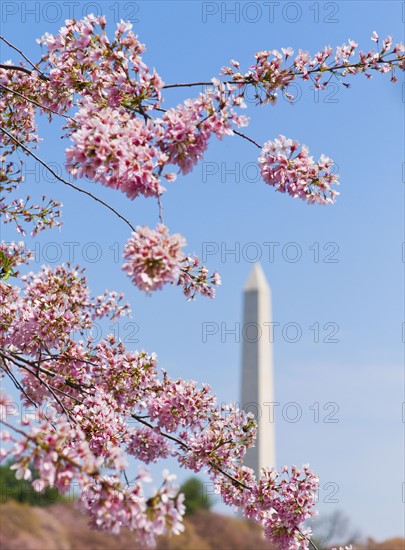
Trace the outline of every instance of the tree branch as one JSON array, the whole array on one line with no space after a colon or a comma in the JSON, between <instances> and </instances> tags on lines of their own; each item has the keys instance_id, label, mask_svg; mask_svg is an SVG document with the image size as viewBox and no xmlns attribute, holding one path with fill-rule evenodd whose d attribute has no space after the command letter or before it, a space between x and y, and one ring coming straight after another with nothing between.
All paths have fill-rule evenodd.
<instances>
[{"instance_id":1,"label":"tree branch","mask_svg":"<svg viewBox=\"0 0 405 550\"><path fill-rule=\"evenodd\" d=\"M49 80L49 76L48 78L41 70L37 68L37 66L33 64L27 56L18 48L12 44L5 38L1 35L0 34L0 39L4 42L11 48L18 52L29 64L33 69L39 73L41 79L48 80Z\"/></svg>"},{"instance_id":2,"label":"tree branch","mask_svg":"<svg viewBox=\"0 0 405 550\"><path fill-rule=\"evenodd\" d=\"M71 183L61 177L44 161L29 149L22 143L4 128L0 127L0 131L7 135L10 139L26 152L30 156L36 160L50 172L57 180L81 193L85 194L97 202L98 202L110 210L118 217L124 221L131 229L135 233L135 227L123 216L116 210L107 203L86 190L82 189Z\"/></svg>"},{"instance_id":3,"label":"tree branch","mask_svg":"<svg viewBox=\"0 0 405 550\"><path fill-rule=\"evenodd\" d=\"M46 110L56 115L58 115L63 117L73 122L76 122L73 118L58 112L48 107L44 106L29 98L19 92L15 90L13 90L1 84L0 83L0 87L9 92L10 93L17 95L23 99L44 110Z\"/></svg>"},{"instance_id":4,"label":"tree branch","mask_svg":"<svg viewBox=\"0 0 405 550\"><path fill-rule=\"evenodd\" d=\"M250 142L260 149L262 149L262 146L260 145L255 141L244 134L238 131L234 130L233 129L233 133L237 135Z\"/></svg>"}]
</instances>

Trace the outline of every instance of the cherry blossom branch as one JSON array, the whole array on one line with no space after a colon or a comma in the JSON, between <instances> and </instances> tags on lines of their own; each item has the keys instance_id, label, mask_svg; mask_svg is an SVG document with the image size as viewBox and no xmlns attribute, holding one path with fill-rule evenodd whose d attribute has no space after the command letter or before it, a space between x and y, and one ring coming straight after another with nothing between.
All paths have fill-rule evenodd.
<instances>
[{"instance_id":1,"label":"cherry blossom branch","mask_svg":"<svg viewBox=\"0 0 405 550\"><path fill-rule=\"evenodd\" d=\"M0 68L2 69L9 70L13 70L25 73L25 74L32 75L33 70L28 69L25 67L13 65L4 64L0 64ZM43 79L49 81L49 78L42 78ZM41 78L41 74L40 77Z\"/></svg>"},{"instance_id":2,"label":"cherry blossom branch","mask_svg":"<svg viewBox=\"0 0 405 550\"><path fill-rule=\"evenodd\" d=\"M27 439L37 444L37 441L31 436L22 430L21 430L15 426L14 426L1 418L0 417L0 422L4 425L18 433Z\"/></svg>"},{"instance_id":3,"label":"cherry blossom branch","mask_svg":"<svg viewBox=\"0 0 405 550\"><path fill-rule=\"evenodd\" d=\"M66 385L74 389L88 393L87 390L91 390L95 388L90 385L78 384L72 381L67 377L55 372L49 370L40 365L13 352L9 352L7 355L0 347L0 357L4 360L9 360L18 367L29 371L30 373L35 375L35 373L31 372L26 365L36 369L40 372L53 377L57 376L62 376ZM41 378L37 378L41 381L44 380ZM81 359L84 363L86 361ZM45 362L48 359L44 359Z\"/></svg>"},{"instance_id":4,"label":"cherry blossom branch","mask_svg":"<svg viewBox=\"0 0 405 550\"><path fill-rule=\"evenodd\" d=\"M70 182L61 177L44 161L34 153L5 129L2 127L0 127L0 131L7 135L13 142L25 151L28 155L32 157L36 160L50 172L57 180L81 193L85 194L97 202L98 202L107 208L111 211L118 217L124 221L131 229L135 233L135 227L123 216L116 210L107 203L86 190L80 188Z\"/></svg>"},{"instance_id":5,"label":"cherry blossom branch","mask_svg":"<svg viewBox=\"0 0 405 550\"><path fill-rule=\"evenodd\" d=\"M340 70L345 70L348 68L357 68L363 64L361 62L357 62L357 63L338 65L331 67L324 67L320 66L314 69L310 69L305 73L301 71L293 73L295 75L302 76L306 74L312 74L316 73L321 72L321 73L330 72L334 74ZM400 62L403 62L405 56L400 56L395 59L389 60L384 59L382 55L378 60L373 60L373 64L381 64L390 63L394 67L400 66ZM398 63L394 62L398 59Z\"/></svg>"},{"instance_id":6,"label":"cherry blossom branch","mask_svg":"<svg viewBox=\"0 0 405 550\"><path fill-rule=\"evenodd\" d=\"M7 364L5 358L1 355L2 362L1 369L2 367L13 383L16 388L24 394L27 399L28 400L36 407L38 406L37 405L27 393L23 387L16 378Z\"/></svg>"},{"instance_id":7,"label":"cherry blossom branch","mask_svg":"<svg viewBox=\"0 0 405 550\"><path fill-rule=\"evenodd\" d=\"M63 117L73 122L75 122L73 118L67 115L65 115L54 110L50 108L40 104L34 100L27 97L19 92L1 84L0 83L0 87L5 90L20 97L26 101L33 104L41 109L46 110L56 115L62 116Z\"/></svg>"},{"instance_id":8,"label":"cherry blossom branch","mask_svg":"<svg viewBox=\"0 0 405 550\"><path fill-rule=\"evenodd\" d=\"M261 150L262 148L262 146L260 145L255 141L244 134L236 130L233 130L233 133L252 143L253 144Z\"/></svg>"},{"instance_id":9,"label":"cherry blossom branch","mask_svg":"<svg viewBox=\"0 0 405 550\"><path fill-rule=\"evenodd\" d=\"M63 403L56 394L54 390L57 390L57 388L54 388L48 384L46 380L42 379L39 375L36 374L31 372L30 370L26 368L35 378L41 382L50 393L53 397L58 405L60 406L62 410L69 422L70 424L72 420L74 423L78 423L77 422L71 415L67 410L64 404Z\"/></svg>"},{"instance_id":10,"label":"cherry blossom branch","mask_svg":"<svg viewBox=\"0 0 405 550\"><path fill-rule=\"evenodd\" d=\"M67 410L63 403L55 393L56 391L69 398L77 401L83 404L83 402L68 394L62 390L51 385L45 380L39 376L39 371L43 369L40 368L40 362L38 359L38 364L35 372L31 371L27 366L23 365L17 365L21 368L27 371L32 375L41 383L42 383L51 394L59 405L70 423L71 419L74 423L78 423L71 415ZM35 404L31 399L29 400L37 406L39 405ZM11 374L11 371L8 372ZM53 374L56 376L56 373ZM51 373L51 371L48 372ZM64 381L67 382L67 380Z\"/></svg>"},{"instance_id":11,"label":"cherry blossom branch","mask_svg":"<svg viewBox=\"0 0 405 550\"><path fill-rule=\"evenodd\" d=\"M251 488L242 482L238 480L219 466L209 461L210 466L232 481L232 483L237 485L247 490L251 490ZM159 427L159 433L164 437L178 444L186 450L189 451L191 449L188 444L179 438L170 434L163 432ZM154 430L156 427L151 423L147 421L142 417L132 413L131 417L148 427Z\"/></svg>"},{"instance_id":12,"label":"cherry blossom branch","mask_svg":"<svg viewBox=\"0 0 405 550\"><path fill-rule=\"evenodd\" d=\"M32 63L28 57L18 48L8 41L4 36L0 35L0 39L4 42L10 47L16 51L32 66L34 70L38 72L40 77L41 78L45 80L49 80L49 76L48 78L36 65Z\"/></svg>"},{"instance_id":13,"label":"cherry blossom branch","mask_svg":"<svg viewBox=\"0 0 405 550\"><path fill-rule=\"evenodd\" d=\"M38 446L46 449L47 445L43 442L39 440L22 430L4 420L0 416L0 422L7 427L18 433L33 443ZM65 461L76 468L77 470L81 471L81 465L76 462L57 448L52 449L57 453L59 458ZM87 474L92 477L95 477L99 475L99 471L87 471Z\"/></svg>"},{"instance_id":14,"label":"cherry blossom branch","mask_svg":"<svg viewBox=\"0 0 405 550\"><path fill-rule=\"evenodd\" d=\"M212 462L207 463L214 469L226 477L235 485L247 490L251 490L251 487L242 482L224 470L219 466ZM167 433L163 431L159 428L159 432L163 437L172 441L178 444L184 449L188 451L192 449L184 441L177 437ZM145 426L146 426L153 430L157 429L153 424L145 420L144 417L134 414L130 416ZM295 525L295 529L299 532L302 537L308 541L314 550L319 550L314 542L307 536L297 527Z\"/></svg>"},{"instance_id":15,"label":"cherry blossom branch","mask_svg":"<svg viewBox=\"0 0 405 550\"><path fill-rule=\"evenodd\" d=\"M307 74L330 72L335 73L340 70L344 70L348 68L356 68L362 65L360 61L356 63L337 65L330 67L319 67L305 71L296 71L292 73L292 77L299 76L303 76ZM212 81L201 81L199 82L167 84L161 88L163 89L203 86L211 86L213 85ZM242 77L236 80L224 81L223 84L236 85L257 85L261 83L250 80L249 77ZM395 59L387 60L382 57L373 61L374 64L380 64L389 63L393 66L400 66L400 63L403 62L404 56L400 56Z\"/></svg>"}]
</instances>

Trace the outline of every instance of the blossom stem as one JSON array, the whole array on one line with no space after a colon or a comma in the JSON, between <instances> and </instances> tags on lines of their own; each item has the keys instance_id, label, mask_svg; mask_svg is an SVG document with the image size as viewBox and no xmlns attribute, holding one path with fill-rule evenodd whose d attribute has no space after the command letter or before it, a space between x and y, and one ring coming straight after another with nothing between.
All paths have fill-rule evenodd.
<instances>
[{"instance_id":1,"label":"blossom stem","mask_svg":"<svg viewBox=\"0 0 405 550\"><path fill-rule=\"evenodd\" d=\"M253 144L260 149L262 149L262 146L260 145L255 141L244 134L238 131L234 130L233 129L233 133L245 139Z\"/></svg>"}]
</instances>

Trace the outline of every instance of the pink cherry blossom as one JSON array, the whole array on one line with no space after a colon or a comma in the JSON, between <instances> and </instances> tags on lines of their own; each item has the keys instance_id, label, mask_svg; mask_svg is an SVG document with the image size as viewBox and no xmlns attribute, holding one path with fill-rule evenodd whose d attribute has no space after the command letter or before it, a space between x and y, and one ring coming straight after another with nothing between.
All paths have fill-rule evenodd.
<instances>
[{"instance_id":1,"label":"pink cherry blossom","mask_svg":"<svg viewBox=\"0 0 405 550\"><path fill-rule=\"evenodd\" d=\"M123 191L131 200L139 195L156 197L162 193L163 189L159 184L159 172L169 158L156 147L150 146L154 138L154 125L150 122L146 123L140 119L132 116L127 112L109 108L100 109L92 100L85 100L75 118L78 128L72 125L73 130L71 135L74 145L66 150L67 169L75 178L86 177L109 187Z\"/></svg>"},{"instance_id":2,"label":"pink cherry blossom","mask_svg":"<svg viewBox=\"0 0 405 550\"><path fill-rule=\"evenodd\" d=\"M303 145L298 153L299 143L281 135L274 140L266 143L259 158L259 165L262 176L265 182L275 187L277 191L286 192L293 197L298 197L306 201L310 204L317 203L323 204L328 203L333 203L337 192L330 186L338 183L338 176L333 173L333 161L322 154L317 163L309 156L307 147Z\"/></svg>"},{"instance_id":3,"label":"pink cherry blossom","mask_svg":"<svg viewBox=\"0 0 405 550\"><path fill-rule=\"evenodd\" d=\"M169 235L167 227L162 224L158 224L156 230L152 230L147 227L138 227L127 242L124 249L124 257L126 261L123 266L124 272L125 270L132 281L139 289L149 293L153 290L160 289L167 283L173 283L177 281L180 273L181 263L184 256L182 250L186 243L185 239L179 234Z\"/></svg>"},{"instance_id":4,"label":"pink cherry blossom","mask_svg":"<svg viewBox=\"0 0 405 550\"><path fill-rule=\"evenodd\" d=\"M12 458L18 479L31 480L33 467L39 474L32 486L40 492L50 485L65 494L73 486L79 493L78 505L88 517L91 527L116 533L122 528L133 530L143 547L153 546L157 535L183 532L184 499L170 474L165 470L160 488L151 493L143 488L152 479L142 465L133 480L128 480L125 469L137 460L148 464L170 456L193 472L206 471L225 503L241 510L244 516L262 526L266 537L281 550L308 549L310 532L302 526L314 513L319 479L307 467L264 468L258 473L242 465L246 450L254 445L257 427L254 417L233 404L219 405L210 387L191 380L172 379L165 370L159 371L156 354L130 349L111 333L95 342L96 322L106 316L113 320L130 313L121 293L106 291L92 298L82 269L68 264L19 275L33 257L20 243L0 243L0 365L20 392L21 402L34 411L18 419L11 398L0 392L0 419L7 448L0 451L0 459ZM25 234L25 223L33 223L32 237L42 230L59 225L59 203L52 199L39 203L20 198L19 187L24 179L21 165L14 165L16 151L31 155L40 142L37 114L45 115L49 121L64 116L64 136L72 141L66 151L66 169L75 178L85 178L122 192L129 198L150 197L158 200L160 221L163 217L161 177L173 183L177 171L184 175L192 171L203 157L211 138L242 138L261 149L259 164L263 180L275 189L311 203L332 203L338 193L331 187L339 182L331 159L322 154L315 162L307 147L281 135L262 146L238 130L250 121L238 110L247 108L246 91L253 88L258 104L276 103L279 92L292 101L290 85L296 80L311 81L317 90L325 90L332 75L347 87L346 78L356 75L389 74L392 82L397 81L396 71L405 69L404 46L387 36L380 47L376 31L371 38L380 50L357 51L358 43L351 39L335 48L327 45L313 55L301 49L296 55L290 47L256 52L253 63L244 74L237 59L222 69L223 79L211 78L204 93L175 105L163 103L163 91L179 85L165 85L158 73L147 66L142 57L145 50L129 23L121 20L109 38L105 16L88 15L79 21L69 19L56 35L46 34L38 41L45 53L35 67L25 58L20 62L6 61L0 69L1 102L0 211L4 223L13 222L18 233ZM125 244L123 269L139 289L149 294L167 283L179 285L189 301L199 294L213 298L221 279L217 271L212 272L195 256L184 254L185 237L170 233L163 221L154 229L139 225ZM35 160L48 169L47 164L35 155ZM59 183L76 186L60 177ZM132 228L131 222L118 215Z\"/></svg>"}]
</instances>

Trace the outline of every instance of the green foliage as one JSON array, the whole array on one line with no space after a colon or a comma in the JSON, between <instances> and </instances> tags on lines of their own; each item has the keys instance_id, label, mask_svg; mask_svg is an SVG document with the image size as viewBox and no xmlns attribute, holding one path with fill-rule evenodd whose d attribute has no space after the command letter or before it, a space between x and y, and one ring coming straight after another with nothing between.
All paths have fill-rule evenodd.
<instances>
[{"instance_id":1,"label":"green foliage","mask_svg":"<svg viewBox=\"0 0 405 550\"><path fill-rule=\"evenodd\" d=\"M12 258L7 256L1 249L0 252L0 276L3 280L7 280L10 276L15 276L15 273L12 267L13 263L13 259Z\"/></svg>"},{"instance_id":2,"label":"green foliage","mask_svg":"<svg viewBox=\"0 0 405 550\"><path fill-rule=\"evenodd\" d=\"M214 502L209 493L209 489L212 488L212 483L205 484L196 477L192 477L185 481L185 483L180 487L180 492L185 494L186 515L194 512L199 509L204 509L209 510L213 506Z\"/></svg>"},{"instance_id":3,"label":"green foliage","mask_svg":"<svg viewBox=\"0 0 405 550\"><path fill-rule=\"evenodd\" d=\"M35 491L30 482L25 480L18 480L15 475L16 471L10 469L11 464L9 462L8 464L0 466L0 503L3 504L10 500L14 500L36 506L46 506L62 500L64 499L56 488L48 487L42 493ZM38 477L35 471L33 471L33 480Z\"/></svg>"}]
</instances>

